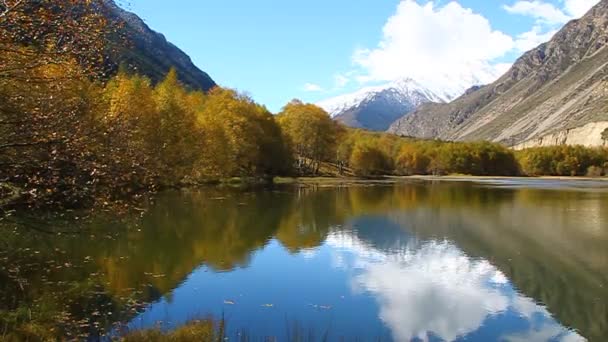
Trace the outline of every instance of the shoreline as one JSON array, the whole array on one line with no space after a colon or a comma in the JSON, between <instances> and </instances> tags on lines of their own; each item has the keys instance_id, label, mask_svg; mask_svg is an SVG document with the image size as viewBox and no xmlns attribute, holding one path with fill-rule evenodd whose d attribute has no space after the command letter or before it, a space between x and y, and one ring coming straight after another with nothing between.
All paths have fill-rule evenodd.
<instances>
[{"instance_id":1,"label":"shoreline","mask_svg":"<svg viewBox=\"0 0 608 342\"><path fill-rule=\"evenodd\" d=\"M374 178L346 177L333 177L329 176L319 177L275 177L272 184L279 185L292 184L296 185L307 186L313 185L317 186L352 185L396 184L411 181L455 182L486 183L490 183L494 181L503 183L507 182L517 185L532 185L537 182L540 186L547 182L557 182L567 185L581 185L580 187L588 188L595 187L601 188L608 187L608 177L556 176L542 176L534 177L512 176L480 176L458 175L439 176L425 175L416 175L412 176L385 176Z\"/></svg>"},{"instance_id":2,"label":"shoreline","mask_svg":"<svg viewBox=\"0 0 608 342\"><path fill-rule=\"evenodd\" d=\"M502 179L525 180L560 180L599 181L608 182L608 177L560 176L483 176L461 175L449 175L443 176L423 175L401 176L380 176L375 178L351 177L320 176L316 177L309 176L297 177L274 177L274 184L285 184L301 182L305 183L318 182L339 182L343 181L364 182L382 182L414 179L423 180L473 180L477 179L482 180Z\"/></svg>"}]
</instances>

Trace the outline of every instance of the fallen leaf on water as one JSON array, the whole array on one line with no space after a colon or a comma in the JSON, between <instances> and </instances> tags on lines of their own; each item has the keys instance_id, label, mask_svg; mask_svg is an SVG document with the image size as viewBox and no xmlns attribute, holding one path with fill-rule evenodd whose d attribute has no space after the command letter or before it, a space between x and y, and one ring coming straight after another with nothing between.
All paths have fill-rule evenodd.
<instances>
[{"instance_id":1,"label":"fallen leaf on water","mask_svg":"<svg viewBox=\"0 0 608 342\"><path fill-rule=\"evenodd\" d=\"M322 305L310 304L308 305L316 309L329 310L333 307L330 306Z\"/></svg>"}]
</instances>

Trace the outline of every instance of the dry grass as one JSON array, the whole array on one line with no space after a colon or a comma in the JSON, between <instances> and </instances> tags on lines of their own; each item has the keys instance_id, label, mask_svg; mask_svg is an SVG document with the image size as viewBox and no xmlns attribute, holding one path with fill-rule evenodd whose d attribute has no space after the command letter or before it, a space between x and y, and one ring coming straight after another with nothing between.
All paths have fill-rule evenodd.
<instances>
[{"instance_id":1,"label":"dry grass","mask_svg":"<svg viewBox=\"0 0 608 342\"><path fill-rule=\"evenodd\" d=\"M169 332L164 332L159 329L150 329L131 332L119 339L119 341L128 342L207 342L224 341L224 324L215 325L213 321L209 320L198 320L196 321L192 321L181 327Z\"/></svg>"}]
</instances>

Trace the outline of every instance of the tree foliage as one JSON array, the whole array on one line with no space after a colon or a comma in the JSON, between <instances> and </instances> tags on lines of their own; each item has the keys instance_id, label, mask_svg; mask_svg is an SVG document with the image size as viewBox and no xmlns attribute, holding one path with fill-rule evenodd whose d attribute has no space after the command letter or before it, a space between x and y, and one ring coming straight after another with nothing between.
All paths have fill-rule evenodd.
<instances>
[{"instance_id":1,"label":"tree foliage","mask_svg":"<svg viewBox=\"0 0 608 342\"><path fill-rule=\"evenodd\" d=\"M27 75L28 71L49 65L77 62L81 68L80 72L92 77L102 77L106 71L107 56L113 52L107 38L111 35L120 37L120 27L124 24L118 19L109 20L107 4L105 0L89 0L85 1L73 0L6 0L0 2L0 50L4 58L0 63L0 78L17 78L34 82L41 82L50 80L45 78L35 78Z\"/></svg>"},{"instance_id":2,"label":"tree foliage","mask_svg":"<svg viewBox=\"0 0 608 342\"><path fill-rule=\"evenodd\" d=\"M585 176L590 167L605 168L608 166L608 149L604 148L587 148L580 146L556 146L552 147L532 148L518 152L518 159L520 162L523 173L533 176L543 175L562 176ZM595 169L595 173L599 172Z\"/></svg>"},{"instance_id":3,"label":"tree foliage","mask_svg":"<svg viewBox=\"0 0 608 342\"><path fill-rule=\"evenodd\" d=\"M281 131L274 118L266 108L257 104L251 99L232 90L217 88L210 92L198 114L198 120L203 132L204 146L203 153L202 174L212 177L220 178L230 176L261 176L287 172L289 156Z\"/></svg>"},{"instance_id":4,"label":"tree foliage","mask_svg":"<svg viewBox=\"0 0 608 342\"><path fill-rule=\"evenodd\" d=\"M361 143L356 143L353 148L349 161L351 166L356 174L362 176L366 176L383 175L391 173L389 159L381 149L373 144L363 142Z\"/></svg>"},{"instance_id":5,"label":"tree foliage","mask_svg":"<svg viewBox=\"0 0 608 342\"><path fill-rule=\"evenodd\" d=\"M332 120L326 112L321 108L311 104L305 104L299 101L295 100L286 105L278 116L278 122L282 129L295 156L296 167L300 174L308 173L317 174L319 170L320 163L324 161L331 161L335 160L336 152L336 144L339 131L338 124Z\"/></svg>"},{"instance_id":6,"label":"tree foliage","mask_svg":"<svg viewBox=\"0 0 608 342\"><path fill-rule=\"evenodd\" d=\"M342 175L351 174L363 176L431 174L510 175L605 175L608 164L607 150L579 147L558 147L530 149L515 153L501 145L485 142L448 142L413 140L392 135L345 128L335 122L322 108L295 100L287 104L276 117L249 97L232 90L217 88L207 93L189 90L180 83L177 72L172 69L158 85L144 77L121 71L113 77L100 77L108 51L107 36L118 34L119 23L107 21L104 0L80 1L29 1L10 0L0 2L0 133L0 206L9 198L21 204L41 203L64 206L88 205L140 194L145 191L236 177L268 177L291 174L293 169L300 175L320 175L322 164L331 165Z\"/></svg>"}]
</instances>

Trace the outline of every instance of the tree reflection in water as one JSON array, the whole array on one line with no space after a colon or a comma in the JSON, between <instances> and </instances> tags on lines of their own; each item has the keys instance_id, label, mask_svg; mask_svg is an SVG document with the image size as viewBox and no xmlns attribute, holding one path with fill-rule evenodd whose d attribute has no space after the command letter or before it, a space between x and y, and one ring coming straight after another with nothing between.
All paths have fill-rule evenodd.
<instances>
[{"instance_id":1,"label":"tree reflection in water","mask_svg":"<svg viewBox=\"0 0 608 342\"><path fill-rule=\"evenodd\" d=\"M274 243L279 243L288 253L280 258L316 259L319 252L330 251L339 270L344 270L349 259L348 281L354 293L364 293L374 298L380 318L398 341L428 335L450 341L467 334L481 334L479 326L497 326L492 317L516 315L526 318L530 327L503 335L512 339L577 336L550 319L549 311L561 323L593 341L606 334L608 312L608 249L608 193L601 191L548 190L540 188L483 186L474 184L418 182L398 185L307 188L284 187L254 191L219 189L164 193L143 214L116 219L104 214L80 223L74 218L50 219L36 213L2 222L0 261L0 323L10 335L25 336L42 332L51 336L96 337L137 317L153 303L166 302L199 271L219 276L256 268L254 256L272 252ZM65 234L67 228L81 233ZM31 228L42 227L51 234Z\"/></svg>"}]
</instances>

